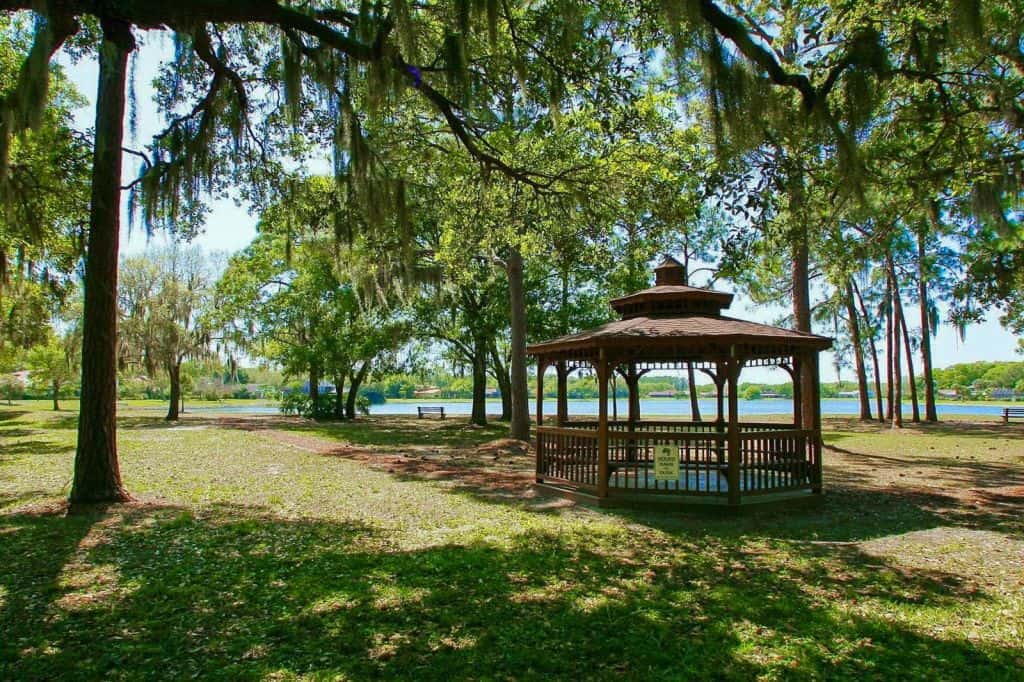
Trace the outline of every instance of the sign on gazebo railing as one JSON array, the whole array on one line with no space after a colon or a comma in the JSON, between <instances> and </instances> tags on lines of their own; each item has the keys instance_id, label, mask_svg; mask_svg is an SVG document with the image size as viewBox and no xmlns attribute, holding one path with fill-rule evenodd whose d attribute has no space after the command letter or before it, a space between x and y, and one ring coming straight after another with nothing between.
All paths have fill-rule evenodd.
<instances>
[{"instance_id":1,"label":"sign on gazebo railing","mask_svg":"<svg viewBox=\"0 0 1024 682\"><path fill-rule=\"evenodd\" d=\"M676 481L680 478L679 455L678 448L668 445L656 446L654 453L654 478L658 481Z\"/></svg>"}]
</instances>

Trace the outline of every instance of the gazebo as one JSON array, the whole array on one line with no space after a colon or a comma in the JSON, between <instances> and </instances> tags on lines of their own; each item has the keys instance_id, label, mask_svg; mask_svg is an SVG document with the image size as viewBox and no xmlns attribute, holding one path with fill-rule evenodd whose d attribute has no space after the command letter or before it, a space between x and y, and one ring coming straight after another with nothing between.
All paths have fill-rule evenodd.
<instances>
[{"instance_id":1,"label":"gazebo","mask_svg":"<svg viewBox=\"0 0 1024 682\"><path fill-rule=\"evenodd\" d=\"M656 286L610 301L621 318L596 328L531 345L526 350L537 359L536 452L536 483L545 489L604 506L650 504L679 507L717 505L727 508L784 500L817 498L822 492L820 403L818 353L832 346L829 338L723 316L722 310L729 307L734 295L685 285L685 269L670 256L655 269ZM639 378L651 370L677 370L691 366L710 377L717 390L717 413L714 421L640 420ZM740 421L737 387L743 367L780 367L789 373L794 389L791 421ZM599 395L597 420L570 418L567 407L567 377L574 371L587 369L596 373ZM628 390L627 419L609 420L608 384L614 373L621 376ZM543 412L544 379L547 369L553 368L558 380L556 416L546 423Z\"/></svg>"}]
</instances>

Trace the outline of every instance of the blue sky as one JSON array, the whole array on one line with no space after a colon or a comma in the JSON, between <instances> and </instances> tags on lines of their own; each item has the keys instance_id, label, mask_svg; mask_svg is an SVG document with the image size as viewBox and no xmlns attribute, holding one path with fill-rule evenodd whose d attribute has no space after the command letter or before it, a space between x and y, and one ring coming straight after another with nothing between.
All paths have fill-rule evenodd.
<instances>
[{"instance_id":1,"label":"blue sky","mask_svg":"<svg viewBox=\"0 0 1024 682\"><path fill-rule=\"evenodd\" d=\"M943 325L932 342L935 367L943 367L956 363L983 360L1022 360L1015 352L1017 345L1016 337L1000 326L996 314L990 314L984 323L970 327L963 343L953 328ZM160 120L153 103L150 82L162 55L168 54L171 42L161 33L150 32L141 36L137 59L138 142L126 140L126 147L142 146L150 136L161 129ZM208 250L233 252L245 247L255 235L256 218L245 208L229 200L219 200L212 203L206 230L193 241ZM95 100L97 68L94 60L87 59L73 65L64 62L67 73L82 95L91 102ZM745 297L738 295L729 314L769 324L786 312L782 307L757 306ZM158 235L148 238L139 226L130 232L124 220L122 239L122 253L135 253L145 250L150 243L166 243L166 236ZM751 369L744 372L743 381L786 381L784 372ZM76 121L80 128L91 128L94 122L92 109L88 105L77 112ZM829 381L836 379L831 357L822 357L821 367L823 379ZM125 181L134 177L137 169L135 157L125 156ZM852 370L844 370L842 378L849 381L852 377ZM330 168L325 152L324 173ZM728 283L722 283L719 288L728 289Z\"/></svg>"}]
</instances>

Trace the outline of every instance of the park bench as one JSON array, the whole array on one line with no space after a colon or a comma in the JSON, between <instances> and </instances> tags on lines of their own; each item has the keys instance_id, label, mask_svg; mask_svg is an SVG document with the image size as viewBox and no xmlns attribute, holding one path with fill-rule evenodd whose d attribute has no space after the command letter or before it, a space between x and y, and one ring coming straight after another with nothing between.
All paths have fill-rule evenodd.
<instances>
[{"instance_id":1,"label":"park bench","mask_svg":"<svg viewBox=\"0 0 1024 682\"><path fill-rule=\"evenodd\" d=\"M417 406L418 418L423 418L425 414L438 414L442 420L445 418L444 406Z\"/></svg>"},{"instance_id":2,"label":"park bench","mask_svg":"<svg viewBox=\"0 0 1024 682\"><path fill-rule=\"evenodd\" d=\"M1010 418L1020 418L1024 419L1024 407L1005 407L1002 411L1002 416L1004 423L1009 423Z\"/></svg>"}]
</instances>

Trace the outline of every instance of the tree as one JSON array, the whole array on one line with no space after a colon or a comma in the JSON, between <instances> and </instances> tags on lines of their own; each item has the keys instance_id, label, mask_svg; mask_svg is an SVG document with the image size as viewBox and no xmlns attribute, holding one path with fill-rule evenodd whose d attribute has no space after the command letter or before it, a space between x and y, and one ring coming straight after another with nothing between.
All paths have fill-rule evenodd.
<instances>
[{"instance_id":1,"label":"tree","mask_svg":"<svg viewBox=\"0 0 1024 682\"><path fill-rule=\"evenodd\" d=\"M128 286L121 288L123 322L121 338L133 357L140 358L149 375L158 367L167 373L170 386L169 404L166 420L178 420L183 401L181 374L182 363L189 358L201 358L209 352L210 335L205 323L211 298L213 279L210 261L200 249L173 246L150 254L123 259L120 270Z\"/></svg>"},{"instance_id":2,"label":"tree","mask_svg":"<svg viewBox=\"0 0 1024 682\"><path fill-rule=\"evenodd\" d=\"M46 342L29 350L27 360L31 373L31 381L40 386L47 386L51 391L54 412L60 410L59 399L62 388L74 380L77 373L78 350L70 334L68 339L62 339L51 332Z\"/></svg>"},{"instance_id":3,"label":"tree","mask_svg":"<svg viewBox=\"0 0 1024 682\"><path fill-rule=\"evenodd\" d=\"M319 387L322 378L334 381L336 393L333 415L338 418L355 418L359 389L379 360L402 344L410 330L388 287L380 287L371 261L363 257L367 235L361 235L345 248L334 240L336 220L344 220L347 211L333 179L315 177L294 180L286 196L263 214L258 238L243 251L232 258L216 287L211 326L219 331L221 340L279 364L291 376L308 376L310 416L325 417L331 412L320 400Z\"/></svg>"}]
</instances>

